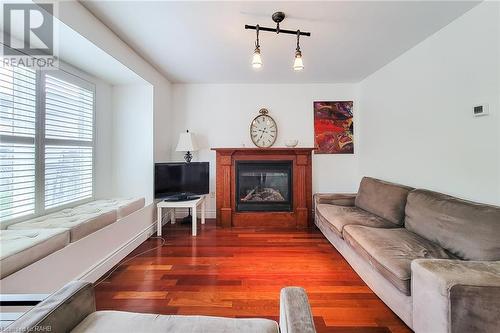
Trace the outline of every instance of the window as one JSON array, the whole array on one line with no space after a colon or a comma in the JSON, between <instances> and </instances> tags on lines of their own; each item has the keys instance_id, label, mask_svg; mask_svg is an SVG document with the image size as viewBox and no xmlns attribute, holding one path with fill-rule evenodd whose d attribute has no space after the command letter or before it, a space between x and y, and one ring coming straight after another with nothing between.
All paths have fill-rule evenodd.
<instances>
[{"instance_id":1,"label":"window","mask_svg":"<svg viewBox=\"0 0 500 333\"><path fill-rule=\"evenodd\" d=\"M5 220L35 213L35 134L36 100L36 72L19 67L13 68L0 67L0 202L0 219Z\"/></svg>"},{"instance_id":2,"label":"window","mask_svg":"<svg viewBox=\"0 0 500 333\"><path fill-rule=\"evenodd\" d=\"M45 77L45 169L45 183L44 200L46 208L51 208L92 197L93 191L93 111L94 95L92 90L69 82L47 73Z\"/></svg>"},{"instance_id":3,"label":"window","mask_svg":"<svg viewBox=\"0 0 500 333\"><path fill-rule=\"evenodd\" d=\"M22 67L2 67L0 71L0 203L0 217L2 221L24 218L42 214L49 210L93 198L94 132L94 86L88 82L63 71L36 72Z\"/></svg>"}]
</instances>

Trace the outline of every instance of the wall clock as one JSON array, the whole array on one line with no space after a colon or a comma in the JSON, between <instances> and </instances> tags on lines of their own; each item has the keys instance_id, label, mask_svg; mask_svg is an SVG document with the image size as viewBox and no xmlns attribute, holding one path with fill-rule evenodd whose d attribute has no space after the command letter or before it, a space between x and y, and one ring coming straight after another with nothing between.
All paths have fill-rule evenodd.
<instances>
[{"instance_id":1,"label":"wall clock","mask_svg":"<svg viewBox=\"0 0 500 333\"><path fill-rule=\"evenodd\" d=\"M273 118L268 115L268 110L264 108L259 110L260 115L254 118L251 123L250 128L250 135L253 143L258 147L262 148L266 148L271 146L275 143L277 136L277 127L276 123Z\"/></svg>"}]
</instances>

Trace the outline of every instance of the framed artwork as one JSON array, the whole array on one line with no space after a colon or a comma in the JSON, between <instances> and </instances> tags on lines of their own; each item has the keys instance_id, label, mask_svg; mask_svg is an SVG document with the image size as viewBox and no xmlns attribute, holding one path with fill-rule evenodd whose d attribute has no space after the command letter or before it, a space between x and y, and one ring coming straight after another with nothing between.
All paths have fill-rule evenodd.
<instances>
[{"instance_id":1,"label":"framed artwork","mask_svg":"<svg viewBox=\"0 0 500 333\"><path fill-rule=\"evenodd\" d=\"M353 101L316 101L313 103L314 115L314 123L316 154L354 154L353 106Z\"/></svg>"}]
</instances>

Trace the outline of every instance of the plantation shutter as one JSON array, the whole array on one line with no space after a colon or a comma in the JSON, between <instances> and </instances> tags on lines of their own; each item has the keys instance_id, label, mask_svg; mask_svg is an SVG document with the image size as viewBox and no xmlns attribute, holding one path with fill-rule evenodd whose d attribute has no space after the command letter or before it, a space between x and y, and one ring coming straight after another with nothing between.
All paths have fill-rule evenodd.
<instances>
[{"instance_id":1,"label":"plantation shutter","mask_svg":"<svg viewBox=\"0 0 500 333\"><path fill-rule=\"evenodd\" d=\"M0 70L0 220L8 220L35 213L35 172L36 168L35 161L36 96L36 71L27 68L2 66Z\"/></svg>"},{"instance_id":2,"label":"plantation shutter","mask_svg":"<svg viewBox=\"0 0 500 333\"><path fill-rule=\"evenodd\" d=\"M93 197L93 178L94 104L94 89L89 83L69 75L46 73L44 77L45 95L45 123L44 146L45 157L44 162L44 195L45 209L48 209Z\"/></svg>"}]
</instances>

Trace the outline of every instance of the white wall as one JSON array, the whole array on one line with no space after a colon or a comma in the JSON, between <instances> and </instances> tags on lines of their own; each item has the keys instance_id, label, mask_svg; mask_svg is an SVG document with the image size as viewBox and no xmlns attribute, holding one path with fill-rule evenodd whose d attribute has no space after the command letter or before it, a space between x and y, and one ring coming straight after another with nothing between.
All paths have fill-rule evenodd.
<instances>
[{"instance_id":1,"label":"white wall","mask_svg":"<svg viewBox=\"0 0 500 333\"><path fill-rule=\"evenodd\" d=\"M146 136L139 141L147 140L150 133L154 138L151 143L151 147L147 147L146 151L151 150L151 158L144 159L143 163L151 163L147 166L153 170L153 160L159 161L168 159L170 156L170 148L171 144L168 140L171 127L169 120L171 113L171 102L170 93L171 87L169 81L155 69L152 65L147 62L117 36L105 25L88 11L81 3L74 1L57 0L59 7L57 17L65 24L124 65L139 76L152 85L152 106L151 115L145 115L146 119L151 122L147 127L148 132L143 132ZM153 182L146 184L150 187L148 193L153 191ZM123 193L114 193L114 195L126 195ZM127 108L127 105L123 104L121 106ZM117 126L116 119L114 119L116 127ZM41 1L34 0L36 3Z\"/></svg>"},{"instance_id":2,"label":"white wall","mask_svg":"<svg viewBox=\"0 0 500 333\"><path fill-rule=\"evenodd\" d=\"M154 87L154 103L155 107L154 118L154 162L165 162L169 160L171 156L171 146L174 144L170 141L172 128L173 125L171 120L172 116L172 91L170 83L163 83L165 84L158 85Z\"/></svg>"},{"instance_id":3,"label":"white wall","mask_svg":"<svg viewBox=\"0 0 500 333\"><path fill-rule=\"evenodd\" d=\"M363 81L360 86L359 127L360 136L359 165L361 175L369 175L410 185L427 188L478 201L500 204L500 82L500 65L500 4L496 2L484 2ZM472 106L477 103L489 103L491 115L484 117L472 118Z\"/></svg>"},{"instance_id":4,"label":"white wall","mask_svg":"<svg viewBox=\"0 0 500 333\"><path fill-rule=\"evenodd\" d=\"M147 206L153 201L153 107L153 87L148 85L121 85L112 87L112 100L113 120L112 133L113 137L112 160L112 175L113 191L115 195L136 197L145 196Z\"/></svg>"},{"instance_id":5,"label":"white wall","mask_svg":"<svg viewBox=\"0 0 500 333\"><path fill-rule=\"evenodd\" d=\"M113 57L148 82L153 86L154 91L153 110L155 123L168 129L170 125L168 121L171 111L170 93L171 87L169 81L125 43L119 38L106 26L77 1L70 1L58 0L59 7L58 18L67 25L104 51ZM168 157L168 151L163 145L170 146L170 142L165 142L165 131L155 131L155 142L159 142L159 146L154 148L155 159L159 161Z\"/></svg>"},{"instance_id":6,"label":"white wall","mask_svg":"<svg viewBox=\"0 0 500 333\"><path fill-rule=\"evenodd\" d=\"M253 147L249 134L250 121L257 115L260 108L267 107L278 126L278 135L275 146L283 147L286 139L298 139L301 147L314 147L313 110L313 100L354 100L355 127L357 119L357 93L354 85L346 84L309 84L305 85L291 84L174 84L173 89L172 147L174 151L179 133L188 129L195 134L202 149L194 154L194 161L209 161L211 165L211 178L210 191L215 193L215 153L209 149L215 147ZM357 153L353 155L316 155L313 160L313 191L352 191L357 189L358 175ZM183 153L172 152L173 160L182 161ZM208 208L209 212L214 212L214 198ZM355 140L355 151L357 146Z\"/></svg>"},{"instance_id":7,"label":"white wall","mask_svg":"<svg viewBox=\"0 0 500 333\"><path fill-rule=\"evenodd\" d=\"M173 151L179 133L187 129L197 134L203 149L194 156L196 160L211 161L211 191L214 191L214 154L209 147L252 146L248 133L249 123L260 107L267 107L278 123L279 135L275 146L283 146L286 139L298 138L301 146L313 146L313 125L312 102L316 100L354 100L355 128L355 155L315 155L313 162L313 192L355 191L362 176L367 175L419 187L427 188L478 201L500 204L500 101L499 64L500 58L499 3L483 3L358 84L261 85L229 84L173 84L173 106L171 147ZM471 107L477 103L489 103L491 115L473 119ZM182 160L182 153L172 152L172 160Z\"/></svg>"},{"instance_id":8,"label":"white wall","mask_svg":"<svg viewBox=\"0 0 500 333\"><path fill-rule=\"evenodd\" d=\"M112 86L102 81L96 81L95 104L95 121L96 125L95 142L95 198L108 198L113 195L112 188L112 161L110 152L112 151L112 105L111 101L112 91Z\"/></svg>"},{"instance_id":9,"label":"white wall","mask_svg":"<svg viewBox=\"0 0 500 333\"><path fill-rule=\"evenodd\" d=\"M248 125L260 107L268 107L280 126L277 146L282 146L285 138L298 138L302 146L313 145L312 100L353 99L355 108L355 155L323 155L314 157L314 191L355 191L361 176L369 175L421 187L425 187L471 199L496 203L500 202L500 171L499 67L499 4L490 2L481 4L357 85L175 85L171 86L168 81L77 2L62 2L59 15L61 20L117 59L153 85L154 161L181 160L183 154L173 153L178 133L188 128L199 135L205 148L195 156L200 160L213 160L214 154L207 149L214 146L251 146L248 134ZM489 103L491 115L484 118L471 118L471 106L479 102Z\"/></svg>"}]
</instances>

